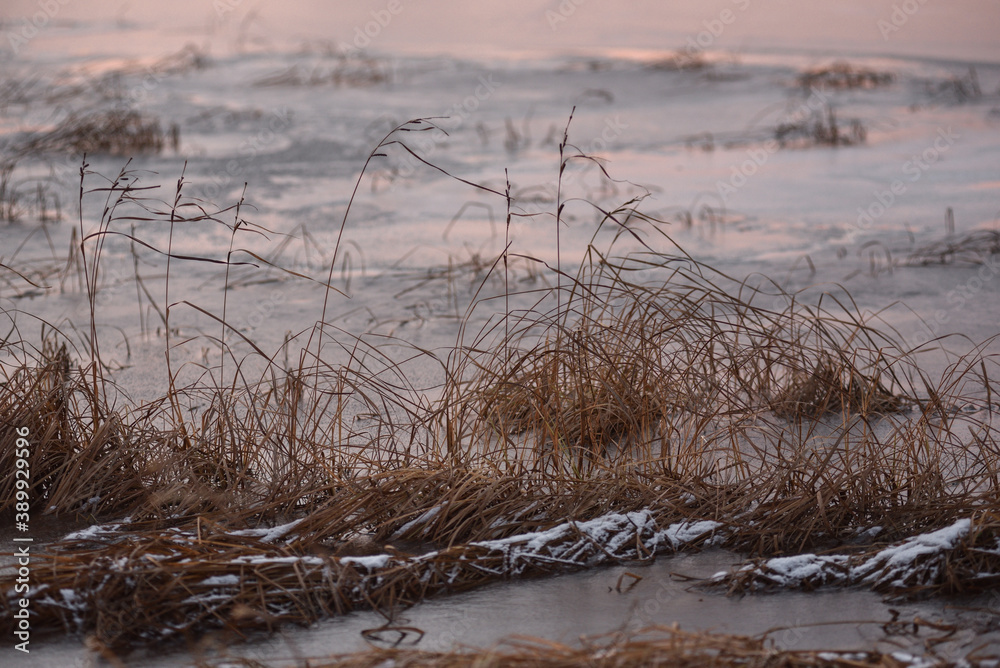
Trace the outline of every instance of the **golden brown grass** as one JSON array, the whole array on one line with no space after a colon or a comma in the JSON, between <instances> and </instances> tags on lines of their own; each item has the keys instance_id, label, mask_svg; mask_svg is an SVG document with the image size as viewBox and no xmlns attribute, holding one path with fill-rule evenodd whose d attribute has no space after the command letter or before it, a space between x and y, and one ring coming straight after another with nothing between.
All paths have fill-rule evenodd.
<instances>
[{"instance_id":1,"label":"golden brown grass","mask_svg":"<svg viewBox=\"0 0 1000 668\"><path fill-rule=\"evenodd\" d=\"M941 379L928 378L915 352L875 316L863 315L842 292L806 301L763 277L734 280L673 246L663 224L643 214L637 198L614 210L602 209L585 258L574 271L507 250L493 261L473 263L481 285L503 286L500 297L476 296L461 318L461 336L444 354L346 334L327 321L326 304L309 340L268 354L230 324L225 305L220 315L169 297L169 275L181 263L215 263L226 267L225 289L239 253L231 249L224 258L180 256L171 247L149 250L167 256L167 282L161 314L170 387L160 399L133 406L116 388L103 360L94 311L104 241L116 233L142 245L141 231L122 230L134 220L182 231L185 225L226 225L234 239L250 227L237 205L212 214L184 196L182 177L171 203L161 207L130 177L87 191L84 168L80 196L100 196L104 206L96 233L80 228L79 279L91 306L91 323L78 350L56 331L36 348L15 330L2 343L0 407L3 509L13 502L13 428L27 425L35 440L31 456L33 513L84 512L133 519L95 542L53 546L35 573L33 630L79 629L116 648L216 626L238 629L308 621L367 605L383 609L514 575L547 573L610 561L642 559L683 547L654 537L674 523L712 521L715 542L762 557L843 546L862 528L878 524L889 542L975 514L995 512L998 474L996 427L988 414L955 414L954 407L974 403L993 409L997 361L979 349L955 360ZM184 383L172 365L171 310L193 307L219 326L220 334L204 337L221 352L221 364ZM388 553L377 575L366 566L333 556L364 535L380 546L397 541L432 543L438 551L425 556ZM649 520L613 549L581 531L581 524L611 514L640 513ZM406 380L400 356L423 355L443 370L433 401ZM557 531L545 550L512 565L508 553L480 541L512 540L529 531ZM555 287L514 292L506 268L514 258ZM562 172L590 158L572 153L565 137L553 220L559 226L565 200ZM429 121L415 121L389 133L369 160L402 143L402 132L432 130ZM272 540L234 532L298 521ZM507 203L508 219L518 214L512 194L462 181ZM286 270L284 276L324 285L330 303L337 247L326 283ZM12 609L8 576L0 604L8 623ZM480 327L476 308L496 312ZM256 254L251 261L281 270Z\"/></svg>"},{"instance_id":2,"label":"golden brown grass","mask_svg":"<svg viewBox=\"0 0 1000 668\"><path fill-rule=\"evenodd\" d=\"M803 415L818 418L829 412L889 413L898 410L902 403L901 397L894 395L874 377L866 377L850 366L842 359L837 360L827 357L817 361L816 366L810 371L796 370L774 400L774 408L778 414L794 418Z\"/></svg>"},{"instance_id":3,"label":"golden brown grass","mask_svg":"<svg viewBox=\"0 0 1000 668\"><path fill-rule=\"evenodd\" d=\"M141 435L127 432L119 416L114 414L88 384L80 382L66 348L63 344L58 349L48 346L42 350L44 363L38 368L20 367L4 377L3 390L0 394L0 412L3 416L0 437L5 446L0 453L0 463L9 473L0 480L0 513L13 511L15 500L15 428L27 428L32 436L33 449L31 458L32 486L29 490L30 498L38 500L36 512L71 513L85 510L95 514L116 510L148 495L143 485L143 465L137 455L141 448L133 441Z\"/></svg>"}]
</instances>

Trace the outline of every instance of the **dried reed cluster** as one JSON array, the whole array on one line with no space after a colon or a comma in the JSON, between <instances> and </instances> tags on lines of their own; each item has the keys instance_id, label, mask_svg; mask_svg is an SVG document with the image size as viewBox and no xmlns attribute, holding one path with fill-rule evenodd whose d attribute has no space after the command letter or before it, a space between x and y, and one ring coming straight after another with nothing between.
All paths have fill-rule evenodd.
<instances>
[{"instance_id":1,"label":"dried reed cluster","mask_svg":"<svg viewBox=\"0 0 1000 668\"><path fill-rule=\"evenodd\" d=\"M918 358L891 329L832 294L807 303L760 276L738 281L686 255L636 200L601 214L586 255L574 272L521 255L555 286L514 293L503 275L503 308L479 330L467 333L445 354L420 350L444 371L433 399L409 387L390 348L349 336L343 363L327 357L335 328L324 309L296 364L281 365L230 324L231 313L212 314L181 300L161 308L170 387L160 400L129 406L103 364L94 312L103 243L115 234L142 245L141 234L122 224L137 221L177 229L188 224L225 225L233 236L247 227L239 205L212 213L185 198L181 178L171 204L159 209L125 171L107 185L81 194L99 193L107 200L96 231L80 229L78 261L68 264L90 301L90 328L79 350L54 333L38 349L12 332L2 343L0 399L0 511L13 503L13 428L27 425L33 435L31 496L35 513L87 513L131 520L52 545L34 575L34 629L92 632L101 645L118 648L220 626L234 630L305 622L367 605L384 610L501 578L641 558L711 542L765 557L844 546L864 527L882 526L880 540L895 541L975 515L974 531L919 588L950 591L962 573L986 569L980 588L992 587L997 563L976 551L994 535L1000 451L992 415L997 361L978 349L953 361L942 379L927 378ZM223 365L205 380L184 384L171 365L171 308L194 307L219 326ZM619 650L634 656L699 661L707 655L762 659L761 641L672 633L662 644L627 643ZM167 246L167 279L181 262L214 262L229 268L239 265L232 250L223 258L184 256ZM430 123L419 119L389 133L368 160L400 142L401 131L427 131ZM0 612L5 625L12 623L12 577L4 575ZM345 546L360 536L370 537L375 555L344 557ZM496 281L514 254L507 246L480 281ZM552 660L576 661L592 650L549 647ZM430 552L404 555L392 541L431 543ZM335 249L326 282L290 271L284 275L324 285L331 300ZM816 655L784 653L788 665L812 665ZM508 219L518 213L511 194L473 185L507 201ZM560 175L581 155L568 155L563 135ZM561 183L552 218L559 227L564 208ZM497 297L482 297L473 306L496 309ZM461 663L460 655L425 655ZM981 411L956 413L972 403Z\"/></svg>"}]
</instances>

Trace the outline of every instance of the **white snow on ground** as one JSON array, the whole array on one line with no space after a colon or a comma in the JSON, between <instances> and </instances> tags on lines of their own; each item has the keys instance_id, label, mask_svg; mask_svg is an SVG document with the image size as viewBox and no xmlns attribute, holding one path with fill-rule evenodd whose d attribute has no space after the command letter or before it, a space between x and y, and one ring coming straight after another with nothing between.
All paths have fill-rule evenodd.
<instances>
[{"instance_id":1,"label":"white snow on ground","mask_svg":"<svg viewBox=\"0 0 1000 668\"><path fill-rule=\"evenodd\" d=\"M217 609L233 601L234 589L245 585L245 578L285 577L293 571L306 587L332 592L353 604L364 605L385 581L385 573L405 570L435 592L448 592L456 582L467 582L469 576L486 574L502 579L637 559L651 559L655 554L680 550L696 542L707 543L725 534L721 524L711 520L681 521L662 526L651 509L622 513L610 513L585 521L566 521L544 530L456 546L411 557L386 554L337 558L310 556L248 555L215 561L216 574L202 580L183 603L199 611ZM790 587L808 582L848 584L904 581L915 566L925 572L934 559L943 559L970 534L971 521L965 517L944 528L912 537L863 559L839 555L804 554L768 560L756 568L764 580ZM65 589L55 593L42 586L32 593L37 605L62 609L81 629L92 614L90 591ZM146 557L117 559L110 569L126 575L153 567ZM928 666L920 656L899 654L893 658L905 666ZM186 545L193 538L187 534L170 534L170 539ZM850 656L831 651L829 659L850 660ZM279 605L270 613L283 614Z\"/></svg>"},{"instance_id":2,"label":"white snow on ground","mask_svg":"<svg viewBox=\"0 0 1000 668\"><path fill-rule=\"evenodd\" d=\"M470 553L461 555L459 561L478 569L490 571L500 577L518 576L532 567L562 563L570 569L627 559L649 558L658 552L678 550L718 530L721 524L713 521L681 521L660 529L652 512L645 509L627 513L609 513L587 521L567 521L543 531L520 534L500 539L469 543ZM362 568L366 573L362 574L363 581L378 577L382 569L391 566L415 566L428 569L426 576L439 567L434 560L441 552L432 551L422 555L401 559L390 554L344 557L334 560L316 556L247 555L234 558L230 563L234 565L300 565L306 567L329 567L334 563ZM271 542L288 532L296 523L292 522L278 527L233 532L233 535L258 537ZM226 587L240 584L240 577L233 573L210 576L199 584L208 587ZM48 599L50 604L65 607L84 604L79 592L64 590L60 601ZM108 534L112 528L108 526L89 528L87 535ZM113 564L117 570L125 570L134 565L125 557ZM447 566L446 581L453 582L459 573L454 566ZM214 600L215 592L195 595L192 600ZM421 518L431 518L441 509L436 507L422 513ZM191 535L181 534L171 538L185 543L192 539ZM496 557L501 555L503 566L496 570Z\"/></svg>"},{"instance_id":3,"label":"white snow on ground","mask_svg":"<svg viewBox=\"0 0 1000 668\"><path fill-rule=\"evenodd\" d=\"M250 537L254 537L262 542L271 543L283 537L302 521L296 520L285 524L273 527L250 529L234 531L230 532L230 535Z\"/></svg>"},{"instance_id":4,"label":"white snow on ground","mask_svg":"<svg viewBox=\"0 0 1000 668\"><path fill-rule=\"evenodd\" d=\"M870 665L875 657L865 652L821 652L816 655L820 660L830 662L856 662L860 665ZM943 665L938 661L917 656L904 652L894 652L889 656L900 665L912 668L929 668ZM966 666L971 665L960 661L955 665Z\"/></svg>"},{"instance_id":5,"label":"white snow on ground","mask_svg":"<svg viewBox=\"0 0 1000 668\"><path fill-rule=\"evenodd\" d=\"M261 565L266 564L293 564L316 565L322 565L328 562L324 558L312 556L299 556L277 557L266 555L256 555L233 558L233 563L250 564L257 564Z\"/></svg>"},{"instance_id":6,"label":"white snow on ground","mask_svg":"<svg viewBox=\"0 0 1000 668\"><path fill-rule=\"evenodd\" d=\"M406 534L413 527L425 524L429 522L439 514L444 504L430 508L416 518L406 523L392 534L392 538L397 538Z\"/></svg>"},{"instance_id":7,"label":"white snow on ground","mask_svg":"<svg viewBox=\"0 0 1000 668\"><path fill-rule=\"evenodd\" d=\"M686 543L694 540L703 535L714 531L722 525L714 521L705 520L696 522L683 522L671 525L664 533L675 548L679 548Z\"/></svg>"},{"instance_id":8,"label":"white snow on ground","mask_svg":"<svg viewBox=\"0 0 1000 668\"><path fill-rule=\"evenodd\" d=\"M824 661L865 661L868 657L867 653L855 652L821 652L816 655L817 657Z\"/></svg>"},{"instance_id":9,"label":"white snow on ground","mask_svg":"<svg viewBox=\"0 0 1000 668\"><path fill-rule=\"evenodd\" d=\"M571 569L613 562L620 559L645 559L665 550L677 550L717 530L721 524L712 521L678 522L659 530L651 510L622 513L611 513L583 522L568 521L543 531L521 534L501 539L473 542L455 549L466 550L458 555L458 559L441 564L436 561L441 551L433 551L415 557L401 558L387 554L345 557L333 559L310 556L278 557L263 555L237 557L230 562L234 565L293 565L311 569L320 568L331 578L334 565L360 567L360 578L344 592L356 601L366 601L369 589L379 583L385 568L415 568L422 572L419 577L422 582L429 582L436 573L438 582L452 584L470 569L491 574L499 578L515 577L534 569L561 565ZM189 597L187 603L207 605L226 600L229 595L215 588ZM212 587L225 587L240 583L239 577L234 574L211 576L200 584Z\"/></svg>"},{"instance_id":10,"label":"white snow on ground","mask_svg":"<svg viewBox=\"0 0 1000 668\"><path fill-rule=\"evenodd\" d=\"M123 525L131 522L131 517L126 517L118 523L108 524L97 524L84 529L67 534L62 540L67 542L81 540L100 540L102 536L114 534L118 532Z\"/></svg>"},{"instance_id":11,"label":"white snow on ground","mask_svg":"<svg viewBox=\"0 0 1000 668\"><path fill-rule=\"evenodd\" d=\"M544 531L521 534L502 539L476 542L471 545L502 551L515 558L536 555L544 548L548 549L550 556L572 560L587 544L599 546L606 555L617 556L623 549L635 544L637 533L646 549L653 551L664 546L675 550L722 526L717 522L707 521L676 523L658 531L652 511L644 510L626 513L610 513L588 521L563 523ZM563 538L577 535L582 540L566 542Z\"/></svg>"},{"instance_id":12,"label":"white snow on ground","mask_svg":"<svg viewBox=\"0 0 1000 668\"><path fill-rule=\"evenodd\" d=\"M771 569L775 573L774 577L785 586L797 586L803 583L825 575L830 569L837 567L842 568L848 563L848 557L839 555L820 557L814 554L804 554L794 556L777 558L769 560L766 565L769 570L767 575L771 575Z\"/></svg>"},{"instance_id":13,"label":"white snow on ground","mask_svg":"<svg viewBox=\"0 0 1000 668\"><path fill-rule=\"evenodd\" d=\"M950 526L930 533L914 536L897 546L886 548L862 564L851 569L851 579L861 579L867 583L898 587L903 586L903 580L918 559L930 556L941 555L954 548L970 532L971 520L967 518L958 520Z\"/></svg>"},{"instance_id":14,"label":"white snow on ground","mask_svg":"<svg viewBox=\"0 0 1000 668\"><path fill-rule=\"evenodd\" d=\"M932 668L941 664L937 661L921 657L918 657L905 652L894 652L890 655L893 659L912 668Z\"/></svg>"},{"instance_id":15,"label":"white snow on ground","mask_svg":"<svg viewBox=\"0 0 1000 668\"><path fill-rule=\"evenodd\" d=\"M876 587L901 588L907 586L909 577L916 575L918 561L928 574L921 579L934 580L940 567L934 560L943 560L969 533L972 521L963 517L947 527L911 537L897 545L890 546L859 562L846 555L825 555L807 554L769 559L757 565L744 566L736 573L754 572L773 586L793 588L805 583L846 584L862 583ZM728 571L715 574L709 581L722 582L731 576Z\"/></svg>"},{"instance_id":16,"label":"white snow on ground","mask_svg":"<svg viewBox=\"0 0 1000 668\"><path fill-rule=\"evenodd\" d=\"M340 563L356 564L364 567L371 571L385 567L390 558L390 554L381 554L379 555L352 557L344 557L340 559Z\"/></svg>"}]
</instances>

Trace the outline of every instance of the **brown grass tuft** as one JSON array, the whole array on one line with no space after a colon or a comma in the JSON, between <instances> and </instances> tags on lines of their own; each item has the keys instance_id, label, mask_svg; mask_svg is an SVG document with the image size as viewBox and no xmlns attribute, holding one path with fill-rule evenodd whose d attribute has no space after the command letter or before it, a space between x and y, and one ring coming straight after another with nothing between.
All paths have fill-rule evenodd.
<instances>
[{"instance_id":1,"label":"brown grass tuft","mask_svg":"<svg viewBox=\"0 0 1000 668\"><path fill-rule=\"evenodd\" d=\"M952 237L925 245L912 251L904 262L909 265L950 264L970 264L977 265L986 264L994 260L994 256L1000 255L1000 231L994 230L980 229L971 231L964 235L956 238Z\"/></svg>"},{"instance_id":2,"label":"brown grass tuft","mask_svg":"<svg viewBox=\"0 0 1000 668\"><path fill-rule=\"evenodd\" d=\"M807 89L815 88L837 90L872 89L888 86L895 80L894 74L857 66L844 62L836 62L831 65L811 69L799 75L797 81L800 86Z\"/></svg>"},{"instance_id":3,"label":"brown grass tuft","mask_svg":"<svg viewBox=\"0 0 1000 668\"><path fill-rule=\"evenodd\" d=\"M866 377L846 364L845 360L824 356L810 372L794 371L774 400L774 410L780 415L794 418L804 416L819 418L830 412L860 413L864 415L895 412L903 405L901 398L892 394L875 376Z\"/></svg>"},{"instance_id":4,"label":"brown grass tuft","mask_svg":"<svg viewBox=\"0 0 1000 668\"><path fill-rule=\"evenodd\" d=\"M810 118L799 121L779 124L774 131L774 137L782 148L801 148L813 146L824 146L837 147L863 144L867 138L867 129L859 119L851 119L846 127L841 126L832 107L827 106L824 112L816 112Z\"/></svg>"},{"instance_id":5,"label":"brown grass tuft","mask_svg":"<svg viewBox=\"0 0 1000 668\"><path fill-rule=\"evenodd\" d=\"M132 506L140 499L146 498L142 457L138 455L137 434L128 432L120 419L74 367L64 344L57 348L51 343L44 346L38 367L23 366L4 374L0 402L0 436L5 446L0 452L0 463L6 472L0 479L0 512L13 510L16 498L15 428L27 428L31 436L31 448L28 462L33 480L28 492L36 512L63 513L85 512L91 514L119 512Z\"/></svg>"},{"instance_id":6,"label":"brown grass tuft","mask_svg":"<svg viewBox=\"0 0 1000 668\"><path fill-rule=\"evenodd\" d=\"M88 114L72 114L53 130L31 136L22 142L18 149L21 154L38 153L101 154L128 157L138 155L162 152L165 147L170 146L177 151L179 143L179 132L175 125L164 131L158 119L134 110L116 109L95 112Z\"/></svg>"}]
</instances>

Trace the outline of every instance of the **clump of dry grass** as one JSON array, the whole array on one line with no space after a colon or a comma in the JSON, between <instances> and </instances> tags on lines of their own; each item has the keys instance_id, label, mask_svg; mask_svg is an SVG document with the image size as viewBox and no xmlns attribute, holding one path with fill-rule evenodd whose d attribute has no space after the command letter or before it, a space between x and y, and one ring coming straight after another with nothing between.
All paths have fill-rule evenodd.
<instances>
[{"instance_id":1,"label":"clump of dry grass","mask_svg":"<svg viewBox=\"0 0 1000 668\"><path fill-rule=\"evenodd\" d=\"M8 106L26 106L40 104L62 109L94 110L89 113L112 107L124 110L137 104L154 87L167 77L186 73L208 67L211 61L208 52L191 43L176 52L165 56L151 63L122 62L121 66L110 69L99 68L96 74L90 73L86 64L52 77L37 71L22 75L12 70L6 70L0 74L0 110L6 111ZM143 81L137 85L137 79Z\"/></svg>"},{"instance_id":2,"label":"clump of dry grass","mask_svg":"<svg viewBox=\"0 0 1000 668\"><path fill-rule=\"evenodd\" d=\"M119 418L106 404L100 390L84 382L80 373L74 369L65 345L55 348L48 343L37 367L22 366L9 373L5 366L0 397L1 435L5 446L0 452L0 462L8 473L0 477L0 512L13 510L15 501L15 427L27 428L31 436L31 455L28 461L32 475L32 486L28 491L37 512L62 513L112 513L131 506L148 494L144 484L144 472L136 441L138 434L128 434Z\"/></svg>"},{"instance_id":3,"label":"clump of dry grass","mask_svg":"<svg viewBox=\"0 0 1000 668\"><path fill-rule=\"evenodd\" d=\"M993 256L1000 254L1000 231L996 230L981 229L971 231L957 238L951 237L925 245L914 250L906 257L905 264L910 265L949 264L957 263L978 265L990 262Z\"/></svg>"},{"instance_id":4,"label":"clump of dry grass","mask_svg":"<svg viewBox=\"0 0 1000 668\"><path fill-rule=\"evenodd\" d=\"M475 343L469 365L452 376L469 379L455 387L443 406L452 438L451 451L464 446L471 461L484 457L530 468L541 466L580 474L609 464L658 465L676 473L692 474L722 457L736 456L749 424L775 418L820 417L833 411L869 416L897 411L913 392L900 365L883 357L881 350L894 344L871 326L847 316L800 306L790 297L780 311L758 305L768 294L750 284L733 282L686 257L644 256L620 263L591 249L593 255L570 285L560 311L520 314L499 340ZM625 278L655 264L669 277L660 284L635 284ZM746 437L759 443L763 433Z\"/></svg>"},{"instance_id":5,"label":"clump of dry grass","mask_svg":"<svg viewBox=\"0 0 1000 668\"><path fill-rule=\"evenodd\" d=\"M0 453L0 463L8 464L7 473L0 477L0 511L12 509L15 501L14 428L28 428L32 447L28 461L32 477L30 496L34 512L56 515L83 513L90 517L139 513L159 517L179 513L214 513L241 503L260 503L286 481L278 476L270 485L258 480L256 472L279 474L259 457L246 456L248 441L216 442L213 416L229 425L226 437L238 436L231 416L220 416L215 405L195 430L193 424L170 425L171 404L166 400L146 405L135 411L124 411L110 404L117 391L92 364L82 368L72 361L65 345L56 348L47 341L36 364L3 365L0 398L0 430L6 446ZM253 452L273 463L265 443ZM299 482L311 479L302 471L294 471Z\"/></svg>"},{"instance_id":6,"label":"clump of dry grass","mask_svg":"<svg viewBox=\"0 0 1000 668\"><path fill-rule=\"evenodd\" d=\"M387 61L359 54L339 54L334 57L323 58L310 65L306 65L299 63L286 70L265 76L255 81L255 86L320 86L324 85L362 87L388 83L393 79L390 65Z\"/></svg>"},{"instance_id":7,"label":"clump of dry grass","mask_svg":"<svg viewBox=\"0 0 1000 668\"><path fill-rule=\"evenodd\" d=\"M833 107L827 106L825 113L821 112L814 113L811 118L799 121L779 124L774 131L774 137L782 148L799 148L813 146L849 146L863 144L867 138L867 129L859 119L851 119L845 128L838 123Z\"/></svg>"},{"instance_id":8,"label":"clump of dry grass","mask_svg":"<svg viewBox=\"0 0 1000 668\"><path fill-rule=\"evenodd\" d=\"M100 154L128 157L145 154L162 152L169 145L176 151L179 146L179 128L174 124L164 131L158 119L138 111L129 109L115 108L86 114L72 114L53 130L33 135L23 140L17 149L20 154L39 153Z\"/></svg>"},{"instance_id":9,"label":"clump of dry grass","mask_svg":"<svg viewBox=\"0 0 1000 668\"><path fill-rule=\"evenodd\" d=\"M646 65L647 69L655 71L700 71L711 68L711 64L705 57L703 52L699 50L687 49L681 49L669 55L654 61Z\"/></svg>"},{"instance_id":10,"label":"clump of dry grass","mask_svg":"<svg viewBox=\"0 0 1000 668\"><path fill-rule=\"evenodd\" d=\"M34 77L3 76L0 80L0 110L6 112L9 105L16 105L30 103L36 96L38 91L41 87L39 79Z\"/></svg>"},{"instance_id":11,"label":"clump of dry grass","mask_svg":"<svg viewBox=\"0 0 1000 668\"><path fill-rule=\"evenodd\" d=\"M823 89L840 90L873 89L888 86L895 80L894 74L854 65L847 62L836 62L828 66L814 68L800 74L797 79L797 84L806 89Z\"/></svg>"},{"instance_id":12,"label":"clump of dry grass","mask_svg":"<svg viewBox=\"0 0 1000 668\"><path fill-rule=\"evenodd\" d=\"M806 149L816 147L843 147L864 144L867 140L867 127L861 119L853 118L845 123L838 120L835 110L829 103L819 109L813 109L808 113L797 113L786 117L773 126L764 126L748 131L715 135L705 133L684 138L685 145L689 148L697 147L710 152L719 146L731 149L746 146L776 144L779 149Z\"/></svg>"},{"instance_id":13,"label":"clump of dry grass","mask_svg":"<svg viewBox=\"0 0 1000 668\"><path fill-rule=\"evenodd\" d=\"M836 360L829 356L823 356L811 371L796 370L791 375L787 383L774 399L774 410L780 415L791 417L807 416L817 419L830 412L859 412L863 414L883 414L897 411L903 404L902 398L893 394L874 376L866 377L840 359Z\"/></svg>"},{"instance_id":14,"label":"clump of dry grass","mask_svg":"<svg viewBox=\"0 0 1000 668\"><path fill-rule=\"evenodd\" d=\"M961 104L981 99L983 94L975 67L970 66L968 71L963 75L953 75L942 81L929 81L925 83L926 92L935 101L942 101L954 104Z\"/></svg>"},{"instance_id":15,"label":"clump of dry grass","mask_svg":"<svg viewBox=\"0 0 1000 668\"><path fill-rule=\"evenodd\" d=\"M241 392L237 386L202 385L196 381L182 387L176 384L176 375L169 372L169 386L163 397L140 406L120 407L128 402L109 377L109 368L102 358L96 301L101 288L101 255L107 238L120 236L176 262L213 263L229 267L249 264L235 260L185 256L153 248L138 237L130 226L137 219L164 222L174 228L224 224L218 217L239 206L213 213L199 203L183 200L181 178L174 203L161 209L131 172L124 170L104 187L85 189L88 164L81 167L81 208L80 243L70 261L89 306L90 325L84 349L67 348L65 336L51 327L40 350L11 336L2 343L4 384L0 412L5 426L27 426L40 443L32 451L31 468L36 482L31 497L45 512L62 513L84 509L104 513L142 512L162 515L220 511L230 507L260 504L287 489L298 491L328 481L327 467L312 466L321 456L299 450L334 441L329 430L337 428L336 410L328 410L339 396L337 375L321 379L323 400L312 405L312 421L306 412L296 419L297 386L294 372L275 374ZM97 230L86 232L82 226L85 202L95 195L105 199ZM170 342L170 308L158 311ZM2 479L4 488L14 489L14 467ZM13 461L13 441L5 442L4 461ZM197 415L184 409L186 403L206 407ZM136 276L137 290L151 298L140 278ZM252 228L251 224L241 220L234 228ZM294 506L300 499L293 493L290 503ZM84 363L72 362L69 351Z\"/></svg>"}]
</instances>

